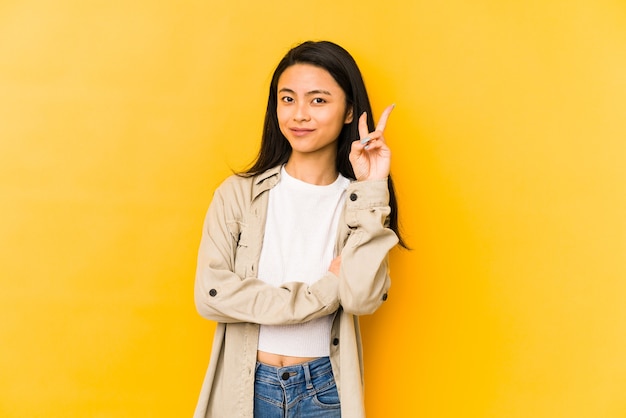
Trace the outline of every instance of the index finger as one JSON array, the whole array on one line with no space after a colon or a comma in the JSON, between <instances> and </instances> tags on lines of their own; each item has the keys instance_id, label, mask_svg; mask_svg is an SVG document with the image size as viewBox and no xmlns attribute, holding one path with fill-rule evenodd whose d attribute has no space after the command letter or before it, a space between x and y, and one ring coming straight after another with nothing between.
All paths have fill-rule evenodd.
<instances>
[{"instance_id":1,"label":"index finger","mask_svg":"<svg viewBox=\"0 0 626 418\"><path fill-rule=\"evenodd\" d=\"M395 104L391 104L393 105L388 106L383 112L376 127L376 131L383 132L386 126L386 124L390 114L395 107Z\"/></svg>"}]
</instances>

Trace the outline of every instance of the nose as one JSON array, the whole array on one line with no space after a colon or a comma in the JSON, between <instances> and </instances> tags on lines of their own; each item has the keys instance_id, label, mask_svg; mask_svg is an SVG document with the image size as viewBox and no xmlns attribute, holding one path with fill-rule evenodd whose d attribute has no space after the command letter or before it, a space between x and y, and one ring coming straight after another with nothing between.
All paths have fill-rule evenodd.
<instances>
[{"instance_id":1,"label":"nose","mask_svg":"<svg viewBox=\"0 0 626 418\"><path fill-rule=\"evenodd\" d=\"M293 117L294 121L306 121L310 119L310 116L308 111L308 107L306 103L297 103L295 107L295 109Z\"/></svg>"}]
</instances>

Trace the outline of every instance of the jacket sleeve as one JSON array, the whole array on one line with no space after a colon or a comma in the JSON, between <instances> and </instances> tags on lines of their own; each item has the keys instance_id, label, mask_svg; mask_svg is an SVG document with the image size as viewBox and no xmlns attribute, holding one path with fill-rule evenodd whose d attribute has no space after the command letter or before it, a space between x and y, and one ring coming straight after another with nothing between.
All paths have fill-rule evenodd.
<instances>
[{"instance_id":1,"label":"jacket sleeve","mask_svg":"<svg viewBox=\"0 0 626 418\"><path fill-rule=\"evenodd\" d=\"M399 242L395 232L388 227L390 209L387 180L352 182L348 189L345 216L345 221L351 232L341 252L342 257L339 278L339 293L340 303L345 312L355 315L372 314L387 298L387 293L390 286L390 279L388 269L388 252Z\"/></svg>"},{"instance_id":2,"label":"jacket sleeve","mask_svg":"<svg viewBox=\"0 0 626 418\"><path fill-rule=\"evenodd\" d=\"M228 192L224 195L222 188L218 188L209 207L204 224L198 256L194 295L196 307L201 316L207 319L223 323L246 322L270 325L300 323L333 313L338 309L338 278L329 272L312 285L298 282L286 283L279 287L270 285L252 275L244 277L235 273L235 261L238 240L229 229L228 225L232 223L231 215L233 202Z\"/></svg>"}]
</instances>

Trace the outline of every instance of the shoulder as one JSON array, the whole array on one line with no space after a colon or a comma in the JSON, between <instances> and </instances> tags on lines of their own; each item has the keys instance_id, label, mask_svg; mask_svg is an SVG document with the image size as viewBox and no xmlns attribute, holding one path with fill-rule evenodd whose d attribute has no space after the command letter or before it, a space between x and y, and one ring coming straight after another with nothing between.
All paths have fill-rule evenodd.
<instances>
[{"instance_id":1,"label":"shoulder","mask_svg":"<svg viewBox=\"0 0 626 418\"><path fill-rule=\"evenodd\" d=\"M232 202L246 200L245 198L250 195L251 188L254 181L252 177L247 177L236 174L233 174L225 179L216 189L214 193L214 198L218 198L226 202Z\"/></svg>"},{"instance_id":2,"label":"shoulder","mask_svg":"<svg viewBox=\"0 0 626 418\"><path fill-rule=\"evenodd\" d=\"M232 199L240 201L249 201L255 199L260 193L273 187L278 181L280 174L280 166L255 175L238 174L234 174L228 177L220 184L216 190L216 195L220 195L223 199L228 200Z\"/></svg>"},{"instance_id":3,"label":"shoulder","mask_svg":"<svg viewBox=\"0 0 626 418\"><path fill-rule=\"evenodd\" d=\"M254 181L254 177L237 174L233 174L223 180L216 190L222 191L226 191L235 190L246 187L250 187L250 186Z\"/></svg>"}]
</instances>

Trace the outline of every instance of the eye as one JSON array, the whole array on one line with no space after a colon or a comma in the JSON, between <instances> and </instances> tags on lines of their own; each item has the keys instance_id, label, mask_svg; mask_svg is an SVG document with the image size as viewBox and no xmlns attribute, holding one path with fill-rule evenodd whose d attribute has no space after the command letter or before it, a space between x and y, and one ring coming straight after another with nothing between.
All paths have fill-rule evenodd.
<instances>
[{"instance_id":1,"label":"eye","mask_svg":"<svg viewBox=\"0 0 626 418\"><path fill-rule=\"evenodd\" d=\"M291 103L295 100L291 97L289 96L285 96L281 98L281 101L285 103Z\"/></svg>"},{"instance_id":2,"label":"eye","mask_svg":"<svg viewBox=\"0 0 626 418\"><path fill-rule=\"evenodd\" d=\"M318 98L314 98L312 102L315 104L321 104L326 103L326 100L320 97L316 97Z\"/></svg>"}]
</instances>

